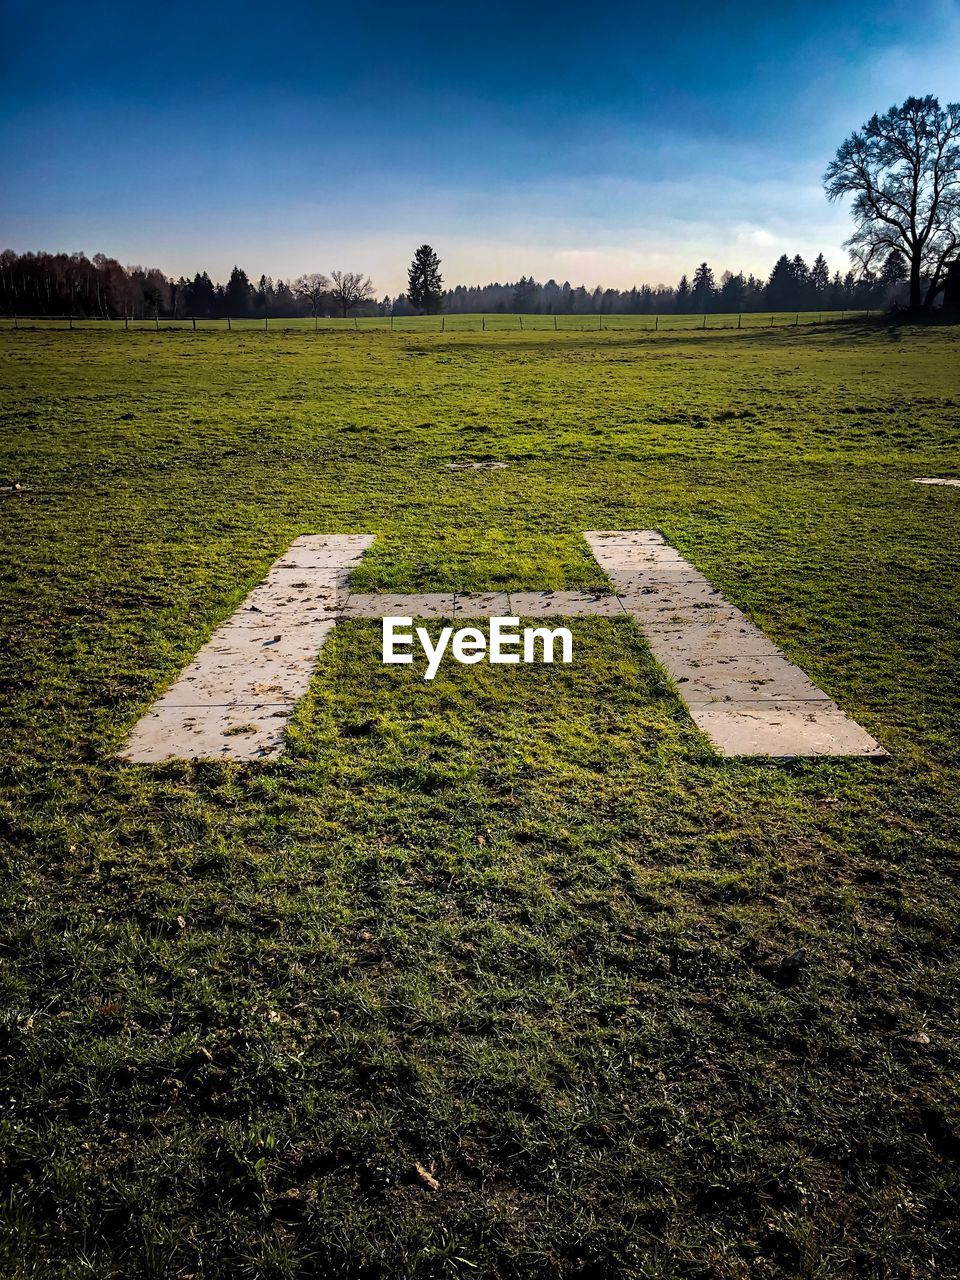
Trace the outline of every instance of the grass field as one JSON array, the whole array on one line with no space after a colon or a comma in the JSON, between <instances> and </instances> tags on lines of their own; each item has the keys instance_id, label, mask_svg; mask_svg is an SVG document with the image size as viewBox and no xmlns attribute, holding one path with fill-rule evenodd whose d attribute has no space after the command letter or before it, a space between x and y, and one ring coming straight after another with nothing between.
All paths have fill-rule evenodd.
<instances>
[{"instance_id":1,"label":"grass field","mask_svg":"<svg viewBox=\"0 0 960 1280\"><path fill-rule=\"evenodd\" d=\"M911 476L960 473L960 332L842 324L698 333L423 333L21 332L0 334L5 679L0 822L6 864L0 942L4 1277L640 1278L714 1280L954 1278L960 1273L960 973L958 967L960 492L910 484ZM581 530L658 528L891 752L888 759L769 762L717 758L627 620L575 619L572 667L444 667L429 685L418 668L381 666L376 622L338 625L278 762L254 766L183 762L136 768L114 758L127 729L298 533L375 532L356 582L367 591L602 586ZM505 470L449 472L444 462L501 459Z\"/></svg>"},{"instance_id":2,"label":"grass field","mask_svg":"<svg viewBox=\"0 0 960 1280\"><path fill-rule=\"evenodd\" d=\"M629 330L682 331L698 329L763 328L833 323L853 318L866 319L870 314L833 311L777 312L651 314L563 314L476 313L386 317L251 318L233 319L152 319L130 320L71 319L62 317L0 318L0 330L64 329L109 331L178 330L198 331L247 330L330 332L346 331L445 332L563 331L572 332Z\"/></svg>"}]
</instances>

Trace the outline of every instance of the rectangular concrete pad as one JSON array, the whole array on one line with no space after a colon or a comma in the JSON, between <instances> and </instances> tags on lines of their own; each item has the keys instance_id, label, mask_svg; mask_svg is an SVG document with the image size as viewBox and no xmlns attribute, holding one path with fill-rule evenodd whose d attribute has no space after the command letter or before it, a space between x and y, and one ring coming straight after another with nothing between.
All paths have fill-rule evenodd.
<instances>
[{"instance_id":1,"label":"rectangular concrete pad","mask_svg":"<svg viewBox=\"0 0 960 1280\"><path fill-rule=\"evenodd\" d=\"M282 737L293 708L291 703L250 705L154 706L136 725L122 754L126 759L138 763L155 763L172 758L233 760L244 761L268 759L280 753Z\"/></svg>"},{"instance_id":2,"label":"rectangular concrete pad","mask_svg":"<svg viewBox=\"0 0 960 1280\"><path fill-rule=\"evenodd\" d=\"M380 619L387 616L407 616L417 618L443 618L452 621L454 614L454 594L450 592L403 595L384 593L350 595L342 612L343 619L364 618Z\"/></svg>"},{"instance_id":3,"label":"rectangular concrete pad","mask_svg":"<svg viewBox=\"0 0 960 1280\"><path fill-rule=\"evenodd\" d=\"M882 756L886 754L877 742L828 699L824 702L807 701L708 703L689 704L690 713L695 722L710 737L723 756L766 756L784 758L831 755L848 756Z\"/></svg>"},{"instance_id":4,"label":"rectangular concrete pad","mask_svg":"<svg viewBox=\"0 0 960 1280\"><path fill-rule=\"evenodd\" d=\"M623 616L623 607L616 595L602 595L594 593L555 591L539 592L509 592L511 615L521 617L542 617L561 616L572 617L595 616Z\"/></svg>"},{"instance_id":5,"label":"rectangular concrete pad","mask_svg":"<svg viewBox=\"0 0 960 1280\"><path fill-rule=\"evenodd\" d=\"M456 593L454 601L454 613L456 618L486 618L508 616L510 612L509 595L505 592L490 592L486 593Z\"/></svg>"},{"instance_id":6,"label":"rectangular concrete pad","mask_svg":"<svg viewBox=\"0 0 960 1280\"><path fill-rule=\"evenodd\" d=\"M724 756L763 755L778 757L833 755L884 755L884 751L874 739L855 723L703 576L655 531L603 531L584 534L599 564L609 576L626 611L645 632L653 654L674 681L694 720Z\"/></svg>"},{"instance_id":7,"label":"rectangular concrete pad","mask_svg":"<svg viewBox=\"0 0 960 1280\"><path fill-rule=\"evenodd\" d=\"M220 628L186 668L172 687L154 705L164 707L215 704L253 704L266 701L274 703L295 702L306 692L317 656L334 625L332 621L305 623L284 632L258 632L249 627L227 624Z\"/></svg>"},{"instance_id":8,"label":"rectangular concrete pad","mask_svg":"<svg viewBox=\"0 0 960 1280\"><path fill-rule=\"evenodd\" d=\"M296 540L234 612L133 729L121 754L129 761L151 763L171 758L244 760L268 759L281 751L284 730L295 705L307 690L321 649L346 598L348 574L374 539L368 535L306 535Z\"/></svg>"}]
</instances>

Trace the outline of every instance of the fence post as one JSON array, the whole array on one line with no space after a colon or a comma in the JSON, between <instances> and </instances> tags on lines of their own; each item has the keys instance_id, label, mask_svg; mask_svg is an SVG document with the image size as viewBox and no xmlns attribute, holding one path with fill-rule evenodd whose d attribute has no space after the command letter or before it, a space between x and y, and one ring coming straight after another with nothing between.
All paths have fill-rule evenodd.
<instances>
[{"instance_id":1,"label":"fence post","mask_svg":"<svg viewBox=\"0 0 960 1280\"><path fill-rule=\"evenodd\" d=\"M124 318L125 330L125 331L128 330L129 320L127 315L125 314Z\"/></svg>"},{"instance_id":2,"label":"fence post","mask_svg":"<svg viewBox=\"0 0 960 1280\"><path fill-rule=\"evenodd\" d=\"M659 314L655 314L655 331L658 331L659 327Z\"/></svg>"},{"instance_id":3,"label":"fence post","mask_svg":"<svg viewBox=\"0 0 960 1280\"><path fill-rule=\"evenodd\" d=\"M196 330L196 320L195 316L191 317L192 321L192 327L195 332Z\"/></svg>"},{"instance_id":4,"label":"fence post","mask_svg":"<svg viewBox=\"0 0 960 1280\"><path fill-rule=\"evenodd\" d=\"M19 328L18 318L16 314L14 316L15 329L18 330Z\"/></svg>"},{"instance_id":5,"label":"fence post","mask_svg":"<svg viewBox=\"0 0 960 1280\"><path fill-rule=\"evenodd\" d=\"M390 327L392 331L394 327L394 317L393 312L391 312L390 319Z\"/></svg>"},{"instance_id":6,"label":"fence post","mask_svg":"<svg viewBox=\"0 0 960 1280\"><path fill-rule=\"evenodd\" d=\"M485 331L485 315L482 314L481 317L482 327L482 331Z\"/></svg>"},{"instance_id":7,"label":"fence post","mask_svg":"<svg viewBox=\"0 0 960 1280\"><path fill-rule=\"evenodd\" d=\"M355 321L355 330L359 329L358 328L358 319L355 315L354 319Z\"/></svg>"},{"instance_id":8,"label":"fence post","mask_svg":"<svg viewBox=\"0 0 960 1280\"><path fill-rule=\"evenodd\" d=\"M318 332L318 317L315 313L315 332Z\"/></svg>"},{"instance_id":9,"label":"fence post","mask_svg":"<svg viewBox=\"0 0 960 1280\"><path fill-rule=\"evenodd\" d=\"M842 322L845 318L845 311L842 311L841 314L841 320Z\"/></svg>"},{"instance_id":10,"label":"fence post","mask_svg":"<svg viewBox=\"0 0 960 1280\"><path fill-rule=\"evenodd\" d=\"M553 317L554 323L554 330L556 331L558 327L557 318L557 316L555 312Z\"/></svg>"},{"instance_id":11,"label":"fence post","mask_svg":"<svg viewBox=\"0 0 960 1280\"><path fill-rule=\"evenodd\" d=\"M522 314L518 314L519 327L522 332L523 329L523 319Z\"/></svg>"},{"instance_id":12,"label":"fence post","mask_svg":"<svg viewBox=\"0 0 960 1280\"><path fill-rule=\"evenodd\" d=\"M743 313L738 313L738 317L737 328L739 329L741 328L742 314Z\"/></svg>"},{"instance_id":13,"label":"fence post","mask_svg":"<svg viewBox=\"0 0 960 1280\"><path fill-rule=\"evenodd\" d=\"M264 321L264 322L265 332L266 332L268 328L268 318L265 314Z\"/></svg>"},{"instance_id":14,"label":"fence post","mask_svg":"<svg viewBox=\"0 0 960 1280\"><path fill-rule=\"evenodd\" d=\"M231 317L227 316L228 331L232 329Z\"/></svg>"},{"instance_id":15,"label":"fence post","mask_svg":"<svg viewBox=\"0 0 960 1280\"><path fill-rule=\"evenodd\" d=\"M441 332L445 332L445 315L441 315Z\"/></svg>"},{"instance_id":16,"label":"fence post","mask_svg":"<svg viewBox=\"0 0 960 1280\"><path fill-rule=\"evenodd\" d=\"M707 316L706 312L704 312L703 316L703 320L702 329L706 329Z\"/></svg>"},{"instance_id":17,"label":"fence post","mask_svg":"<svg viewBox=\"0 0 960 1280\"><path fill-rule=\"evenodd\" d=\"M799 313L797 313L795 319L795 327L797 327L799 323Z\"/></svg>"},{"instance_id":18,"label":"fence post","mask_svg":"<svg viewBox=\"0 0 960 1280\"><path fill-rule=\"evenodd\" d=\"M158 332L160 327L159 324L159 309L157 308L155 312L155 321L156 329Z\"/></svg>"},{"instance_id":19,"label":"fence post","mask_svg":"<svg viewBox=\"0 0 960 1280\"><path fill-rule=\"evenodd\" d=\"M770 327L774 327L774 316L771 312L771 316Z\"/></svg>"},{"instance_id":20,"label":"fence post","mask_svg":"<svg viewBox=\"0 0 960 1280\"><path fill-rule=\"evenodd\" d=\"M69 328L72 332L73 326L73 320L72 313L69 318Z\"/></svg>"}]
</instances>

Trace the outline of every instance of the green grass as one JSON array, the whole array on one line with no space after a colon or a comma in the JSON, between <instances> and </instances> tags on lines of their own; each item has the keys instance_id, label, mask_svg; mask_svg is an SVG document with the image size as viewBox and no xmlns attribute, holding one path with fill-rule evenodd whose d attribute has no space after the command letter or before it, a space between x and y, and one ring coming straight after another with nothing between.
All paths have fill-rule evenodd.
<instances>
[{"instance_id":1,"label":"green grass","mask_svg":"<svg viewBox=\"0 0 960 1280\"><path fill-rule=\"evenodd\" d=\"M15 319L0 316L0 330L53 330L174 331L299 331L328 333L345 331L450 332L564 331L569 332L629 330L646 331L683 331L699 329L762 328L833 323L856 316L863 320L870 313L827 311L717 313L647 314L576 314L564 315L516 313L478 313L385 317L337 317L262 319L202 319L82 320L59 317Z\"/></svg>"},{"instance_id":2,"label":"green grass","mask_svg":"<svg viewBox=\"0 0 960 1280\"><path fill-rule=\"evenodd\" d=\"M25 487L1 495L5 680L0 820L6 863L0 946L4 1277L541 1277L762 1280L957 1276L959 1136L958 491L910 485L912 475L958 474L960 341L956 330L827 326L729 333L510 333L6 332L0 335L2 480ZM136 768L114 758L127 729L297 533L368 531L378 536L356 579L364 589L576 587L603 583L579 533L601 528L659 528L891 752L889 759L779 763L716 758L628 621L576 620L572 667L444 667L430 685L419 668L381 666L376 623L338 626L277 762L256 766L182 762ZM506 470L449 472L442 463L461 458L505 460ZM781 962L802 947L807 961L796 976Z\"/></svg>"}]
</instances>

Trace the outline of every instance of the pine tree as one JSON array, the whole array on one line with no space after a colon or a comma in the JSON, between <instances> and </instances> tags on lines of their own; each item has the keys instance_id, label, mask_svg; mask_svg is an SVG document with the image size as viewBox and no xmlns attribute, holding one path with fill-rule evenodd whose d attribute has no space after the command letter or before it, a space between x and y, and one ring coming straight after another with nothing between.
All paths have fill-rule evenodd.
<instances>
[{"instance_id":1,"label":"pine tree","mask_svg":"<svg viewBox=\"0 0 960 1280\"><path fill-rule=\"evenodd\" d=\"M525 313L533 310L539 290L539 286L533 277L528 278L524 275L516 285L514 289L511 307L512 311L518 313Z\"/></svg>"},{"instance_id":2,"label":"pine tree","mask_svg":"<svg viewBox=\"0 0 960 1280\"><path fill-rule=\"evenodd\" d=\"M696 269L693 279L691 291L691 302L695 310L706 311L713 301L715 290L715 284L713 272L706 262L702 262Z\"/></svg>"},{"instance_id":3,"label":"pine tree","mask_svg":"<svg viewBox=\"0 0 960 1280\"><path fill-rule=\"evenodd\" d=\"M796 292L794 265L784 253L774 265L766 286L766 301L769 308L775 311L788 309L795 304Z\"/></svg>"},{"instance_id":4,"label":"pine tree","mask_svg":"<svg viewBox=\"0 0 960 1280\"><path fill-rule=\"evenodd\" d=\"M889 252L884 261L880 276L880 282L886 287L892 287L907 279L909 274L909 269L905 256L899 251L894 249Z\"/></svg>"},{"instance_id":5,"label":"pine tree","mask_svg":"<svg viewBox=\"0 0 960 1280\"><path fill-rule=\"evenodd\" d=\"M436 313L442 309L442 278L439 271L440 259L430 245L424 243L416 250L413 261L408 271L408 287L407 296L411 304L420 312Z\"/></svg>"},{"instance_id":6,"label":"pine tree","mask_svg":"<svg viewBox=\"0 0 960 1280\"><path fill-rule=\"evenodd\" d=\"M828 266L823 254L819 253L813 263L810 272L810 282L818 298L822 298L828 288L830 279Z\"/></svg>"},{"instance_id":7,"label":"pine tree","mask_svg":"<svg viewBox=\"0 0 960 1280\"><path fill-rule=\"evenodd\" d=\"M245 271L235 265L223 294L224 304L230 316L243 316L250 310L253 294L253 290Z\"/></svg>"},{"instance_id":8,"label":"pine tree","mask_svg":"<svg viewBox=\"0 0 960 1280\"><path fill-rule=\"evenodd\" d=\"M675 312L682 313L689 307L690 293L690 284L685 273L681 279L677 287L675 294Z\"/></svg>"}]
</instances>

